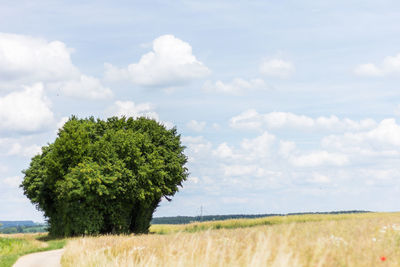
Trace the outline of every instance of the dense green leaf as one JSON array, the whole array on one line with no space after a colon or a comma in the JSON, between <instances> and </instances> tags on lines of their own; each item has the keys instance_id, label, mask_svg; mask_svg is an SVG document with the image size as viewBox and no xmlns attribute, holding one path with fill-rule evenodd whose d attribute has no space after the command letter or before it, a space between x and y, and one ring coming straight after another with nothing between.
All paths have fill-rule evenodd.
<instances>
[{"instance_id":1,"label":"dense green leaf","mask_svg":"<svg viewBox=\"0 0 400 267\"><path fill-rule=\"evenodd\" d=\"M26 196L43 211L48 220L50 233L54 235L71 236L75 235L107 233L147 232L154 211L163 197L173 196L186 178L188 174L185 164L188 160L183 153L184 149L175 128L168 130L156 121L145 118L121 118L113 117L105 120L91 118L83 119L71 117L59 132L55 142L42 148L42 153L33 158L28 169L23 171L25 176L21 186Z\"/></svg>"}]
</instances>

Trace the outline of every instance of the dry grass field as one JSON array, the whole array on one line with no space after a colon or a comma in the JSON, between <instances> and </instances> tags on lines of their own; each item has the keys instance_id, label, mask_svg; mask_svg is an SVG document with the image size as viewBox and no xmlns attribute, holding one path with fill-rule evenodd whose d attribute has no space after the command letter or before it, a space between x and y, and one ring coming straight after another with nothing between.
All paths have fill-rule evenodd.
<instances>
[{"instance_id":1,"label":"dry grass field","mask_svg":"<svg viewBox=\"0 0 400 267\"><path fill-rule=\"evenodd\" d=\"M368 214L336 215L308 215L281 217L274 217L250 220L236 220L185 225L163 226L154 226L152 230L163 234L155 234L135 236L107 236L76 238L69 241L62 259L62 266L199 266L381 266L400 266L400 213L370 213Z\"/></svg>"}]
</instances>

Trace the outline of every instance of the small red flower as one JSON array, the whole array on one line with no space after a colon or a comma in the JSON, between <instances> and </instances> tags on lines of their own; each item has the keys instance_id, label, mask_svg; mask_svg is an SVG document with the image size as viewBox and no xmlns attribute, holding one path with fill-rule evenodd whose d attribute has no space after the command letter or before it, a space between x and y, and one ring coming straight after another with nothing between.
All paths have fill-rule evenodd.
<instances>
[{"instance_id":1,"label":"small red flower","mask_svg":"<svg viewBox=\"0 0 400 267\"><path fill-rule=\"evenodd\" d=\"M386 261L387 258L384 256L383 255L380 259L382 260L380 261Z\"/></svg>"}]
</instances>

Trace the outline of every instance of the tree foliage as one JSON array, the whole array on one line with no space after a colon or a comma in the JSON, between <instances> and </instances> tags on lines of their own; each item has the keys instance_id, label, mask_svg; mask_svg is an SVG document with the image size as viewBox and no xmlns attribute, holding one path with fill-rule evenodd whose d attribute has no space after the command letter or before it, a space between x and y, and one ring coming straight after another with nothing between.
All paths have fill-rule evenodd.
<instances>
[{"instance_id":1,"label":"tree foliage","mask_svg":"<svg viewBox=\"0 0 400 267\"><path fill-rule=\"evenodd\" d=\"M106 233L143 233L148 232L153 213L163 197L169 200L178 190L188 175L185 165L187 159L183 152L184 148L175 128L168 130L162 125L153 120L145 118L121 118L113 117L105 120L90 118L82 120L72 116L59 131L55 142L42 147L42 153L32 158L29 169L23 171L25 176L21 186L25 194L44 214L48 220L50 234L66 236Z\"/></svg>"}]
</instances>

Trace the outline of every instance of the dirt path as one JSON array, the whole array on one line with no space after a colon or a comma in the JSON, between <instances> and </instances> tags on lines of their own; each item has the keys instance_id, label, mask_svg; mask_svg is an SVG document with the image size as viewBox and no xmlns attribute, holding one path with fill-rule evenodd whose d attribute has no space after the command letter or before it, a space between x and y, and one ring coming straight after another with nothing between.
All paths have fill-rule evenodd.
<instances>
[{"instance_id":1,"label":"dirt path","mask_svg":"<svg viewBox=\"0 0 400 267\"><path fill-rule=\"evenodd\" d=\"M17 260L17 262L12 266L15 267L44 267L42 266L50 267L60 267L61 265L60 263L61 257L64 251L64 249L57 249L59 250L54 250L42 252L34 253L23 256Z\"/></svg>"}]
</instances>

